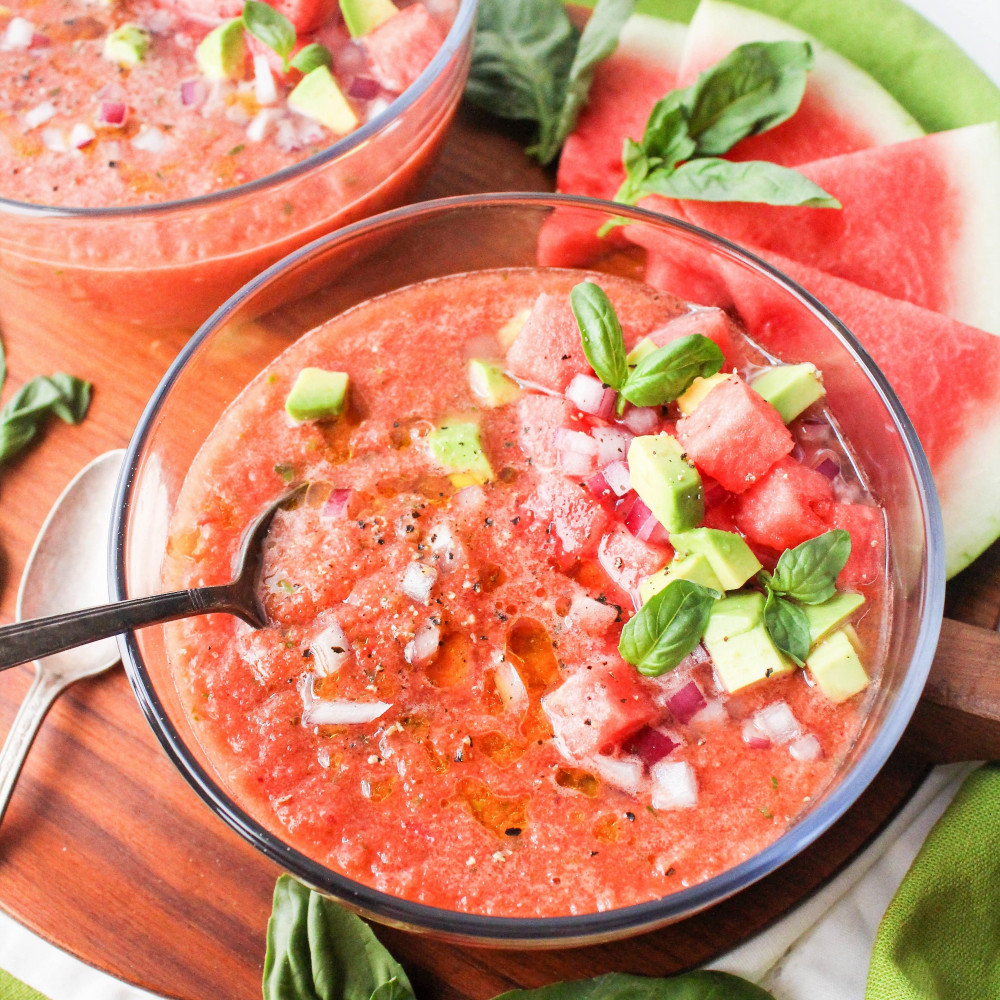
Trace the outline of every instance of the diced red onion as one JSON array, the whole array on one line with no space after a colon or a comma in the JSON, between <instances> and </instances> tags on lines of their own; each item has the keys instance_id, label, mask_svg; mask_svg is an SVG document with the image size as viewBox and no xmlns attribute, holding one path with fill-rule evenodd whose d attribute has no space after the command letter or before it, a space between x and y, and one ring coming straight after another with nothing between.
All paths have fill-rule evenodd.
<instances>
[{"instance_id":1,"label":"diced red onion","mask_svg":"<svg viewBox=\"0 0 1000 1000\"><path fill-rule=\"evenodd\" d=\"M823 449L814 455L811 464L815 471L819 472L827 478L832 480L840 474L840 464L836 453L829 449Z\"/></svg>"},{"instance_id":2,"label":"diced red onion","mask_svg":"<svg viewBox=\"0 0 1000 1000\"><path fill-rule=\"evenodd\" d=\"M830 426L824 421L813 421L803 420L798 423L795 436L803 445L814 444L822 444L830 439L832 432Z\"/></svg>"},{"instance_id":3,"label":"diced red onion","mask_svg":"<svg viewBox=\"0 0 1000 1000\"><path fill-rule=\"evenodd\" d=\"M56 115L57 110L51 101L45 101L24 112L22 119L27 129L33 129L51 120Z\"/></svg>"},{"instance_id":4,"label":"diced red onion","mask_svg":"<svg viewBox=\"0 0 1000 1000\"><path fill-rule=\"evenodd\" d=\"M606 505L611 504L616 498L616 496L605 478L603 473L599 472L586 481L586 487L596 498Z\"/></svg>"},{"instance_id":5,"label":"diced red onion","mask_svg":"<svg viewBox=\"0 0 1000 1000\"><path fill-rule=\"evenodd\" d=\"M433 624L427 624L417 629L413 639L404 646L404 660L413 665L419 665L431 659L436 655L440 641L440 630L438 626Z\"/></svg>"},{"instance_id":6,"label":"diced red onion","mask_svg":"<svg viewBox=\"0 0 1000 1000\"><path fill-rule=\"evenodd\" d=\"M574 626L591 635L601 635L618 620L619 609L616 605L607 604L582 594L578 594L573 597L566 619L567 626Z\"/></svg>"},{"instance_id":7,"label":"diced red onion","mask_svg":"<svg viewBox=\"0 0 1000 1000\"><path fill-rule=\"evenodd\" d=\"M638 757L616 758L600 754L589 758L587 762L604 781L632 796L638 795L643 780L643 763Z\"/></svg>"},{"instance_id":8,"label":"diced red onion","mask_svg":"<svg viewBox=\"0 0 1000 1000\"><path fill-rule=\"evenodd\" d=\"M558 428L555 433L555 443L559 456L561 470L566 476L586 477L594 473L598 447L596 441L586 433L565 428Z\"/></svg>"},{"instance_id":9,"label":"diced red onion","mask_svg":"<svg viewBox=\"0 0 1000 1000\"><path fill-rule=\"evenodd\" d=\"M663 760L653 766L650 771L653 782L653 786L651 803L654 809L672 809L691 808L697 805L698 797L697 782L693 768L687 762Z\"/></svg>"},{"instance_id":10,"label":"diced red onion","mask_svg":"<svg viewBox=\"0 0 1000 1000\"><path fill-rule=\"evenodd\" d=\"M402 579L401 588L404 594L419 603L427 604L430 599L431 591L437 579L437 571L433 567L417 562L411 562L405 571Z\"/></svg>"},{"instance_id":11,"label":"diced red onion","mask_svg":"<svg viewBox=\"0 0 1000 1000\"><path fill-rule=\"evenodd\" d=\"M608 484L617 496L622 497L631 490L631 479L628 464L622 460L617 460L606 467L603 472L604 477Z\"/></svg>"},{"instance_id":12,"label":"diced red onion","mask_svg":"<svg viewBox=\"0 0 1000 1000\"><path fill-rule=\"evenodd\" d=\"M615 508L615 514L622 522L627 517L632 507L638 498L638 494L633 491L631 491L616 501Z\"/></svg>"},{"instance_id":13,"label":"diced red onion","mask_svg":"<svg viewBox=\"0 0 1000 1000\"><path fill-rule=\"evenodd\" d=\"M351 647L347 636L342 627L338 623L334 622L310 641L310 649L316 674L322 677L331 675L339 671L342 666L351 658Z\"/></svg>"},{"instance_id":14,"label":"diced red onion","mask_svg":"<svg viewBox=\"0 0 1000 1000\"><path fill-rule=\"evenodd\" d=\"M348 89L349 96L361 100L371 100L378 96L382 87L375 79L364 76L355 76Z\"/></svg>"},{"instance_id":15,"label":"diced red onion","mask_svg":"<svg viewBox=\"0 0 1000 1000\"><path fill-rule=\"evenodd\" d=\"M207 99L209 91L206 82L202 77L181 82L180 88L180 99L183 106L193 109L201 107Z\"/></svg>"},{"instance_id":16,"label":"diced red onion","mask_svg":"<svg viewBox=\"0 0 1000 1000\"><path fill-rule=\"evenodd\" d=\"M638 539L656 544L667 544L669 540L668 534L645 503L637 496L635 500L625 517L624 522L626 529Z\"/></svg>"},{"instance_id":17,"label":"diced red onion","mask_svg":"<svg viewBox=\"0 0 1000 1000\"><path fill-rule=\"evenodd\" d=\"M14 16L8 24L0 41L0 51L6 51L27 50L31 45L34 37L35 27L29 20L19 16Z\"/></svg>"},{"instance_id":18,"label":"diced red onion","mask_svg":"<svg viewBox=\"0 0 1000 1000\"><path fill-rule=\"evenodd\" d=\"M266 106L275 104L279 98L277 88L266 54L255 54L253 58L254 80L254 96L259 105Z\"/></svg>"},{"instance_id":19,"label":"diced red onion","mask_svg":"<svg viewBox=\"0 0 1000 1000\"><path fill-rule=\"evenodd\" d=\"M50 37L42 33L35 32L32 37L29 47L32 50L46 49L50 47L52 43Z\"/></svg>"},{"instance_id":20,"label":"diced red onion","mask_svg":"<svg viewBox=\"0 0 1000 1000\"><path fill-rule=\"evenodd\" d=\"M628 752L637 755L646 766L650 768L672 752L681 744L665 732L652 727L646 726L641 729L625 743L625 748Z\"/></svg>"},{"instance_id":21,"label":"diced red onion","mask_svg":"<svg viewBox=\"0 0 1000 1000\"><path fill-rule=\"evenodd\" d=\"M614 461L626 459L628 447L634 436L630 431L618 426L592 428L591 435L598 442L597 465L603 467Z\"/></svg>"},{"instance_id":22,"label":"diced red onion","mask_svg":"<svg viewBox=\"0 0 1000 1000\"><path fill-rule=\"evenodd\" d=\"M744 743L751 749L760 749L762 750L771 748L771 741L761 731L755 723L753 719L749 719L744 722L742 733L742 738Z\"/></svg>"},{"instance_id":23,"label":"diced red onion","mask_svg":"<svg viewBox=\"0 0 1000 1000\"><path fill-rule=\"evenodd\" d=\"M90 126L84 123L78 122L72 126L69 135L69 143L71 147L79 149L86 146L96 138L96 133Z\"/></svg>"},{"instance_id":24,"label":"diced red onion","mask_svg":"<svg viewBox=\"0 0 1000 1000\"><path fill-rule=\"evenodd\" d=\"M764 736L777 743L785 743L799 735L801 730L789 706L783 700L769 704L753 715L753 722Z\"/></svg>"},{"instance_id":25,"label":"diced red onion","mask_svg":"<svg viewBox=\"0 0 1000 1000\"><path fill-rule=\"evenodd\" d=\"M98 113L96 117L96 122L101 125L115 127L119 127L125 124L127 113L127 105L122 102L114 101L102 101L99 107Z\"/></svg>"},{"instance_id":26,"label":"diced red onion","mask_svg":"<svg viewBox=\"0 0 1000 1000\"><path fill-rule=\"evenodd\" d=\"M682 724L686 724L693 716L706 707L707 702L696 682L692 680L682 687L667 700L667 705L677 721Z\"/></svg>"},{"instance_id":27,"label":"diced red onion","mask_svg":"<svg viewBox=\"0 0 1000 1000\"><path fill-rule=\"evenodd\" d=\"M324 504L320 512L322 517L334 519L345 516L352 491L349 489L333 489Z\"/></svg>"},{"instance_id":28,"label":"diced red onion","mask_svg":"<svg viewBox=\"0 0 1000 1000\"><path fill-rule=\"evenodd\" d=\"M617 394L615 390L606 386L597 378L584 374L576 374L565 390L565 397L583 412L605 419L610 419L613 413Z\"/></svg>"},{"instance_id":29,"label":"diced red onion","mask_svg":"<svg viewBox=\"0 0 1000 1000\"><path fill-rule=\"evenodd\" d=\"M650 407L628 407L623 416L622 421L631 432L636 435L647 435L659 429L662 419L658 408Z\"/></svg>"},{"instance_id":30,"label":"diced red onion","mask_svg":"<svg viewBox=\"0 0 1000 1000\"><path fill-rule=\"evenodd\" d=\"M790 756L794 759L801 762L807 762L819 759L822 753L822 749L817 737L812 734L806 734L793 741L788 748Z\"/></svg>"}]
</instances>

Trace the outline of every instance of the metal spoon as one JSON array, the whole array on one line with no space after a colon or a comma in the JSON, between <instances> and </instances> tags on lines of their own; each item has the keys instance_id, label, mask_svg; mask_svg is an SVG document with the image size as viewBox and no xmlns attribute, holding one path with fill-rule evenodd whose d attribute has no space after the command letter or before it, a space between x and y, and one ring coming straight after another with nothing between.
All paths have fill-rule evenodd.
<instances>
[{"instance_id":1,"label":"metal spoon","mask_svg":"<svg viewBox=\"0 0 1000 1000\"><path fill-rule=\"evenodd\" d=\"M124 452L119 449L97 457L73 479L58 498L43 525L30 554L21 580L15 613L19 620L107 599L106 555L114 490ZM0 818L1 822L21 769L41 723L56 698L69 684L110 668L120 660L116 641L107 638L36 662L35 678L12 724L0 756Z\"/></svg>"},{"instance_id":2,"label":"metal spoon","mask_svg":"<svg viewBox=\"0 0 1000 1000\"><path fill-rule=\"evenodd\" d=\"M267 621L265 610L257 598L256 587L262 544L274 515L278 509L299 495L308 484L299 484L271 504L252 522L244 536L237 558L235 579L226 584L138 598L0 627L0 670L38 657L45 656L138 628L190 616L221 612L235 614L255 628L263 628Z\"/></svg>"}]
</instances>

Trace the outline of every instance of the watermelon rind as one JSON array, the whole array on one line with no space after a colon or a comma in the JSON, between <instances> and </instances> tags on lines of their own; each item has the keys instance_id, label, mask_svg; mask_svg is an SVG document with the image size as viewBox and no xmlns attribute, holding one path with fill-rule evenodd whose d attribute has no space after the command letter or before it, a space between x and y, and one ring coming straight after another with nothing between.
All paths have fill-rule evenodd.
<instances>
[{"instance_id":1,"label":"watermelon rind","mask_svg":"<svg viewBox=\"0 0 1000 1000\"><path fill-rule=\"evenodd\" d=\"M809 76L809 86L821 95L833 109L870 137L873 143L892 143L923 135L923 129L896 99L870 76L816 38L787 23L726 0L702 0L691 21L679 76L681 83L691 83L698 74L737 46L754 41L811 41L814 54L814 66Z\"/></svg>"},{"instance_id":2,"label":"watermelon rind","mask_svg":"<svg viewBox=\"0 0 1000 1000\"><path fill-rule=\"evenodd\" d=\"M639 13L635 13L625 23L619 37L618 51L634 57L660 61L666 58L671 65L679 65L683 52L688 28L687 24L682 22Z\"/></svg>"}]
</instances>

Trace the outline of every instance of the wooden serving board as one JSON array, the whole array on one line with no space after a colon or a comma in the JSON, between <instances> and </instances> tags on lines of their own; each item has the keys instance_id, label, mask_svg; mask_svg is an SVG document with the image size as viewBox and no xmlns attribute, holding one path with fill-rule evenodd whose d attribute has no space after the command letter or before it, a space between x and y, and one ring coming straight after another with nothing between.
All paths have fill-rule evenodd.
<instances>
[{"instance_id":1,"label":"wooden serving board","mask_svg":"<svg viewBox=\"0 0 1000 1000\"><path fill-rule=\"evenodd\" d=\"M169 763L139 712L121 669L72 688L53 709L31 753L0 834L0 907L25 925L93 965L146 989L187 1000L244 1000L259 995L268 914L278 868L257 854L212 814ZM999 701L996 678L985 681L975 667L1000 659L1000 642L994 633L1000 601L1000 546L996 546L949 587L946 651L912 741L905 741L852 810L811 848L764 881L708 912L663 930L607 946L530 953L463 948L396 931L377 931L410 973L419 996L439 1000L489 998L504 990L617 970L664 976L696 965L767 925L847 862L892 815L928 771L928 747L942 759L1000 755L994 709ZM91 413L81 427L52 426L41 443L17 463L0 471L0 619L12 621L18 579L44 515L69 478L97 453L125 445L147 399L181 345L181 339L108 341L81 346L56 330L6 338L12 381L61 368L92 380L96 389ZM552 176L523 158L518 135L463 109L424 195L429 197L489 190L551 190ZM31 679L29 667L0 673L0 734L5 734ZM956 702L970 726L957 725ZM980 743L962 740L971 727Z\"/></svg>"}]
</instances>

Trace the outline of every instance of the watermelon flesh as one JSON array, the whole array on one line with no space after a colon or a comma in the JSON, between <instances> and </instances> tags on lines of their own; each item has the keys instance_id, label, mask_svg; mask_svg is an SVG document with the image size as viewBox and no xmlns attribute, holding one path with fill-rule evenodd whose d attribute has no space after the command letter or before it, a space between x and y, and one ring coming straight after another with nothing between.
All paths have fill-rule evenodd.
<instances>
[{"instance_id":1,"label":"watermelon flesh","mask_svg":"<svg viewBox=\"0 0 1000 1000\"><path fill-rule=\"evenodd\" d=\"M1000 335L1000 287L991 265L1000 258L1000 125L990 122L803 164L797 169L840 200L841 210L784 207L744 203L681 202L679 212L693 223L743 245L751 244L991 332ZM677 203L670 204L669 212L678 214Z\"/></svg>"},{"instance_id":2,"label":"watermelon flesh","mask_svg":"<svg viewBox=\"0 0 1000 1000\"><path fill-rule=\"evenodd\" d=\"M362 40L371 60L375 77L387 90L401 92L411 85L430 62L442 44L445 37L423 3L416 3L396 14L364 36Z\"/></svg>"},{"instance_id":3,"label":"watermelon flesh","mask_svg":"<svg viewBox=\"0 0 1000 1000\"><path fill-rule=\"evenodd\" d=\"M272 0L271 6L290 19L299 34L312 32L339 13L338 0ZM243 0L165 0L165 5L178 6L197 20L215 24L226 19L240 16L243 8Z\"/></svg>"}]
</instances>

